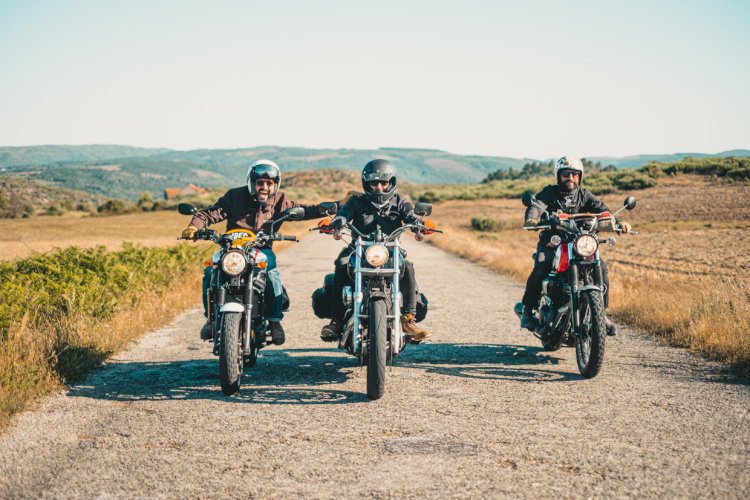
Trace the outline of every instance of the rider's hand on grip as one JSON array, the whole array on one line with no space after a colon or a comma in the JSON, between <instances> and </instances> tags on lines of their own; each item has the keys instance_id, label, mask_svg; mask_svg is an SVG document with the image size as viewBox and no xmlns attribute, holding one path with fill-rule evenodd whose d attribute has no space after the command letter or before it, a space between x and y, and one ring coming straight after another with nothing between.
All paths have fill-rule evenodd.
<instances>
[{"instance_id":1,"label":"rider's hand on grip","mask_svg":"<svg viewBox=\"0 0 750 500\"><path fill-rule=\"evenodd\" d=\"M528 219L524 222L524 226L527 227L537 226L539 224L540 220L541 219L535 218L533 219Z\"/></svg>"},{"instance_id":2,"label":"rider's hand on grip","mask_svg":"<svg viewBox=\"0 0 750 500\"><path fill-rule=\"evenodd\" d=\"M332 221L330 217L325 217L327 218L322 219L318 222L317 226L320 232L324 234L332 234L334 231L332 227Z\"/></svg>"},{"instance_id":3,"label":"rider's hand on grip","mask_svg":"<svg viewBox=\"0 0 750 500\"><path fill-rule=\"evenodd\" d=\"M621 222L620 225L620 231L624 234L630 233L632 228L631 224L627 223L629 222Z\"/></svg>"},{"instance_id":4,"label":"rider's hand on grip","mask_svg":"<svg viewBox=\"0 0 750 500\"><path fill-rule=\"evenodd\" d=\"M426 219L422 223L424 227L418 232L424 235L429 235L434 234L434 229L436 229L436 224L430 220Z\"/></svg>"},{"instance_id":5,"label":"rider's hand on grip","mask_svg":"<svg viewBox=\"0 0 750 500\"><path fill-rule=\"evenodd\" d=\"M330 225L335 229L340 229L344 227L345 223L345 219L342 217L337 217L332 220L332 221Z\"/></svg>"},{"instance_id":6,"label":"rider's hand on grip","mask_svg":"<svg viewBox=\"0 0 750 500\"><path fill-rule=\"evenodd\" d=\"M183 231L181 237L184 239L190 240L194 240L197 232L198 230L199 229L192 225L190 225L184 230Z\"/></svg>"}]
</instances>

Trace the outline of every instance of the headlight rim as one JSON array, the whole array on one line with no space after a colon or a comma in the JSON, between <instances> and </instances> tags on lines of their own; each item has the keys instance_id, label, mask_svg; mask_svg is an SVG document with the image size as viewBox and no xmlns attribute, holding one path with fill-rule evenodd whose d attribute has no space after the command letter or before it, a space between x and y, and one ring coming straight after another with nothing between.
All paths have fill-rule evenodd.
<instances>
[{"instance_id":1,"label":"headlight rim","mask_svg":"<svg viewBox=\"0 0 750 500\"><path fill-rule=\"evenodd\" d=\"M244 252L237 250L230 250L225 253L221 260L221 268L224 273L230 276L238 276L246 270L248 263L247 257L246 257ZM238 271L231 271L227 269L227 263L229 258L235 258L230 256L231 254L235 254L241 257L243 265Z\"/></svg>"},{"instance_id":2,"label":"headlight rim","mask_svg":"<svg viewBox=\"0 0 750 500\"><path fill-rule=\"evenodd\" d=\"M587 258L591 257L595 255L598 249L599 244L597 238L588 234L584 234L577 237L574 243L574 248L577 254L581 255L583 257ZM581 243L586 241L586 239L590 239L593 243L593 250L589 252L587 251L581 251Z\"/></svg>"},{"instance_id":3,"label":"headlight rim","mask_svg":"<svg viewBox=\"0 0 750 500\"><path fill-rule=\"evenodd\" d=\"M388 250L386 246L381 244L376 244L367 247L364 257L367 264L375 268L380 268L388 262L389 258L389 254ZM371 261L371 257L377 257L379 252L383 252L379 256L382 258L382 262L379 263Z\"/></svg>"}]
</instances>

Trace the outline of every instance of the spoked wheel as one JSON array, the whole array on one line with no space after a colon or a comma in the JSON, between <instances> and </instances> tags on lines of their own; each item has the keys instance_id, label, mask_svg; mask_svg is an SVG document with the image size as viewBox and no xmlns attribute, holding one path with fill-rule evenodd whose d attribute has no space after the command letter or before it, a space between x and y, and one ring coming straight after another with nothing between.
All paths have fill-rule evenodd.
<instances>
[{"instance_id":1,"label":"spoked wheel","mask_svg":"<svg viewBox=\"0 0 750 500\"><path fill-rule=\"evenodd\" d=\"M575 345L578 368L584 378L593 378L598 374L603 364L605 348L606 328L604 307L601 292L597 290L587 290L582 293L581 310L582 315L581 322L581 336L576 338Z\"/></svg>"},{"instance_id":2,"label":"spoked wheel","mask_svg":"<svg viewBox=\"0 0 750 500\"><path fill-rule=\"evenodd\" d=\"M387 309L385 300L371 300L369 306L368 346L367 353L367 394L369 399L374 400L380 399L384 395L387 353Z\"/></svg>"},{"instance_id":3,"label":"spoked wheel","mask_svg":"<svg viewBox=\"0 0 750 500\"><path fill-rule=\"evenodd\" d=\"M229 313L224 313L222 329L220 333L219 364L220 383L222 391L225 395L233 395L240 391L240 384L243 368L243 360L242 351L240 343L240 331L242 319L242 313Z\"/></svg>"}]
</instances>

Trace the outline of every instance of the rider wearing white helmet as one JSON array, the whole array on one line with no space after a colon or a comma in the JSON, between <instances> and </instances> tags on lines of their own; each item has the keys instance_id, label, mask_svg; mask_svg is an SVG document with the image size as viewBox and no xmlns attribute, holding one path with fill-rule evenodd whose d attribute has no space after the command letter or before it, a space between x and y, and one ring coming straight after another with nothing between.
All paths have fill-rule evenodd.
<instances>
[{"instance_id":1,"label":"rider wearing white helmet","mask_svg":"<svg viewBox=\"0 0 750 500\"><path fill-rule=\"evenodd\" d=\"M230 189L211 207L198 211L182 234L184 239L194 239L197 230L222 221L227 220L227 231L234 229L246 229L255 233L262 230L266 233L270 233L273 217L290 208L300 206L306 210L303 220L320 218L330 211L335 211L335 204L326 202L316 205L302 205L288 199L284 193L279 191L281 180L280 170L277 164L270 160L259 160L249 166L246 178L247 185ZM266 293L272 297L268 319L273 343L277 345L284 344L285 334L280 322L283 317L283 289L279 273L276 267L276 257L270 245L262 250L268 258L267 275L269 279ZM206 293L210 282L210 275L212 268L208 267L204 276L203 290L204 304L204 315L207 315ZM201 330L201 339L210 340L211 325L208 321ZM281 224L276 224L273 229L278 230Z\"/></svg>"},{"instance_id":2,"label":"rider wearing white helmet","mask_svg":"<svg viewBox=\"0 0 750 500\"><path fill-rule=\"evenodd\" d=\"M610 210L605 204L589 191L581 187L584 170L583 162L578 157L566 155L556 161L554 169L556 184L547 186L535 196L537 201L547 208L545 210L533 205L527 208L525 215L525 225L530 226L538 224L543 213L550 215L559 212L568 214L585 213L600 213ZM532 312L538 306L542 290L542 282L551 270L556 250L548 246L551 237L555 234L553 230L543 230L540 235L534 267L527 281L526 289L522 300L523 308L521 319L521 328L533 330L535 323ZM608 335L616 335L616 325L606 317ZM609 284L606 263L602 261L602 272L606 288L609 289ZM622 232L630 231L630 225L626 222L619 222ZM608 307L608 294L605 290L605 307Z\"/></svg>"}]
</instances>

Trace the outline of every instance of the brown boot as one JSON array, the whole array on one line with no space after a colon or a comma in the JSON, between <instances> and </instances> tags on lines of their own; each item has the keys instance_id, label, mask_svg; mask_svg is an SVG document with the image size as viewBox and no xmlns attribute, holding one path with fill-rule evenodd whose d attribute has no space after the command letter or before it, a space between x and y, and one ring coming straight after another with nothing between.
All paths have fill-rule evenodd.
<instances>
[{"instance_id":1,"label":"brown boot","mask_svg":"<svg viewBox=\"0 0 750 500\"><path fill-rule=\"evenodd\" d=\"M411 313L408 313L401 316L401 321L402 329L407 338L413 341L420 341L431 335L428 330L422 329L417 325L415 316Z\"/></svg>"},{"instance_id":2,"label":"brown boot","mask_svg":"<svg viewBox=\"0 0 750 500\"><path fill-rule=\"evenodd\" d=\"M284 344L285 340L285 333L283 328L280 323L281 322L275 321L269 321L269 326L271 331L272 343L275 345L280 345Z\"/></svg>"}]
</instances>

